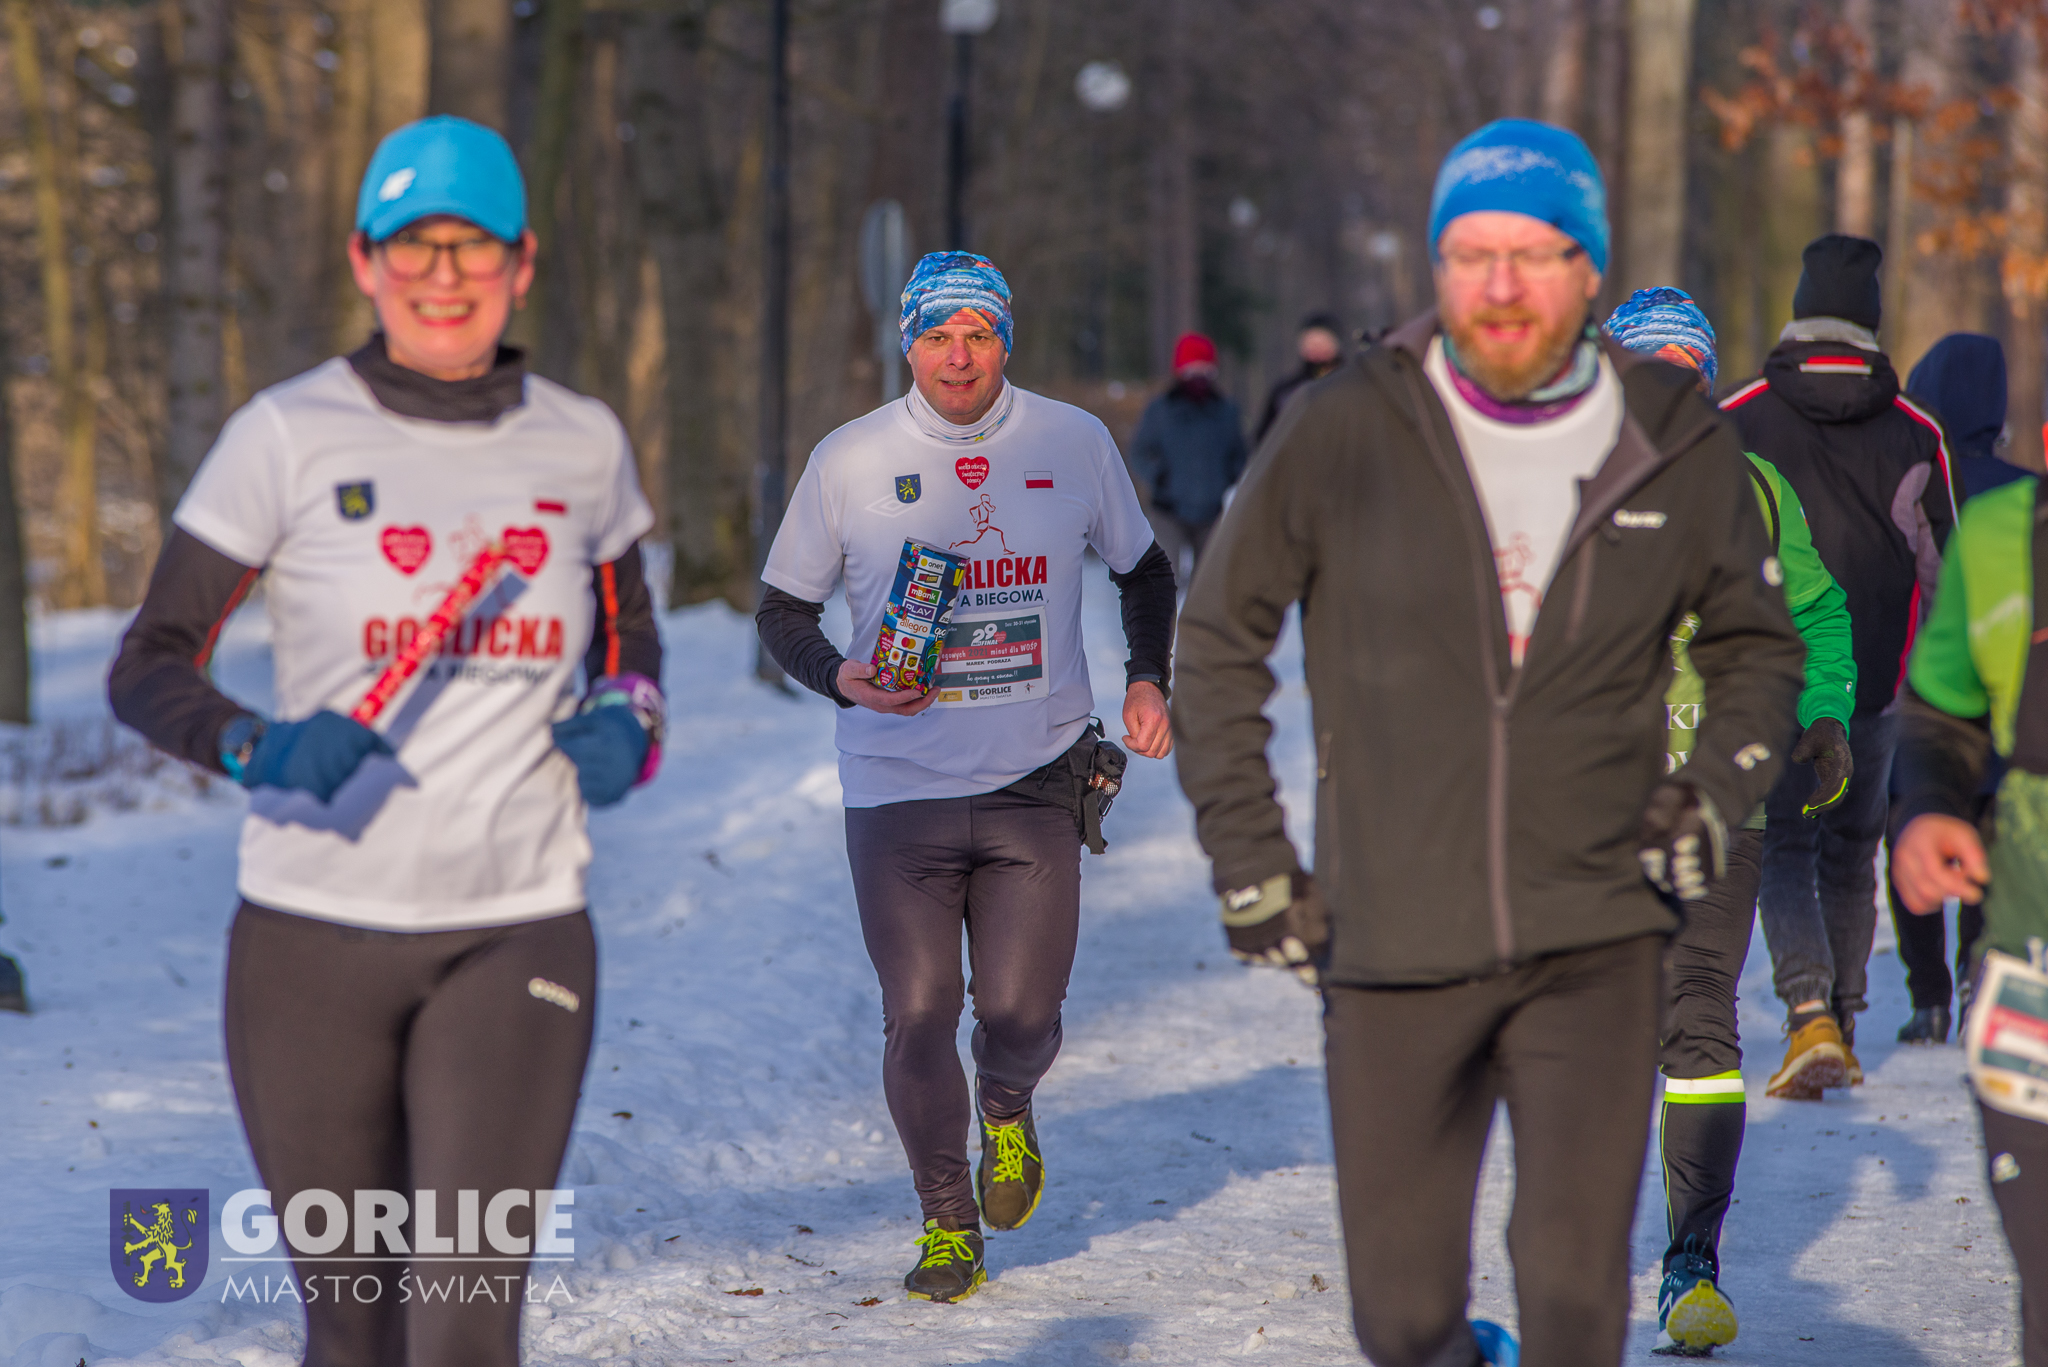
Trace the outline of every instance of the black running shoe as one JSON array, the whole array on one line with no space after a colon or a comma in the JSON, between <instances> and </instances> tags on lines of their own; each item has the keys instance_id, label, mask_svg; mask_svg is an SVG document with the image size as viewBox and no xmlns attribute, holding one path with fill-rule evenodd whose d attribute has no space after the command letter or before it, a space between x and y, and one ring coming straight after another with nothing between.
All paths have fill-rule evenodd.
<instances>
[{"instance_id":1,"label":"black running shoe","mask_svg":"<svg viewBox=\"0 0 2048 1367\"><path fill-rule=\"evenodd\" d=\"M1032 1113L1028 1110L1018 1120L997 1124L982 1116L982 1150L976 1173L976 1189L984 1220L995 1230L1014 1230L1026 1223L1034 1212L1044 1190L1044 1171Z\"/></svg>"},{"instance_id":2,"label":"black running shoe","mask_svg":"<svg viewBox=\"0 0 2048 1367\"><path fill-rule=\"evenodd\" d=\"M1943 1006L1916 1008L1908 1022L1898 1031L1898 1041L1903 1044L1936 1046L1947 1044L1951 1026L1949 1009Z\"/></svg>"},{"instance_id":3,"label":"black running shoe","mask_svg":"<svg viewBox=\"0 0 2048 1367\"><path fill-rule=\"evenodd\" d=\"M959 1301L974 1293L986 1280L983 1236L979 1228L955 1230L941 1228L937 1220L927 1219L918 1242L922 1250L919 1262L904 1279L909 1298L946 1304Z\"/></svg>"}]
</instances>

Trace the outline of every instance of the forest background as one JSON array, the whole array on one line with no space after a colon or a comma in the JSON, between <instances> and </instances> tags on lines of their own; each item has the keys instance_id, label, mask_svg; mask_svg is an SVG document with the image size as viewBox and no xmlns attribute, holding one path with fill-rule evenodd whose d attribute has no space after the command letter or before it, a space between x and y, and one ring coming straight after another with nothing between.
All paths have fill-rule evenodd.
<instances>
[{"instance_id":1,"label":"forest background","mask_svg":"<svg viewBox=\"0 0 2048 1367\"><path fill-rule=\"evenodd\" d=\"M1325 309L1366 334L1405 319L1430 298L1424 226L1435 167L1456 138L1498 115L1539 116L1582 132L1608 175L1616 235L1605 305L1641 285L1678 283L1698 296L1720 330L1724 390L1752 375L1787 319L1804 243L1829 228L1874 237L1886 247L1884 342L1902 371L1948 330L1986 331L2005 341L2012 375L2011 459L2040 469L2048 347L2048 0L1004 0L968 55L941 27L941 0L789 0L790 329L784 462L790 482L819 437L880 401L885 372L861 286L861 223L878 200L904 206L910 253L963 245L993 256L1016 290L1015 380L1098 412L1121 438L1163 378L1173 338L1199 328L1220 344L1226 385L1251 413L1289 368L1298 318ZM37 610L137 603L170 510L226 415L256 391L361 344L372 324L343 257L361 171L381 135L430 111L463 114L504 131L525 165L542 252L535 296L514 327L535 370L609 402L628 425L660 523L653 536L668 601L752 603L771 137L769 0L0 0L0 720L28 719L25 617ZM965 241L945 242L949 104L966 75Z\"/></svg>"}]
</instances>

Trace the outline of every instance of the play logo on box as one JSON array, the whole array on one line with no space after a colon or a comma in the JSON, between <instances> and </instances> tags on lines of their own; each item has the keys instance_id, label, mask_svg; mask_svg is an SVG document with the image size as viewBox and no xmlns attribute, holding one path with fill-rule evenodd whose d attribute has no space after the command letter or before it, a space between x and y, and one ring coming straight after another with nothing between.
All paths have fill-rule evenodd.
<instances>
[{"instance_id":1,"label":"play logo on box","mask_svg":"<svg viewBox=\"0 0 2048 1367\"><path fill-rule=\"evenodd\" d=\"M164 1303L182 1300L198 1289L207 1271L210 1248L209 1192L205 1190L149 1189L109 1189L109 1257L114 1279L130 1297L146 1302Z\"/></svg>"}]
</instances>

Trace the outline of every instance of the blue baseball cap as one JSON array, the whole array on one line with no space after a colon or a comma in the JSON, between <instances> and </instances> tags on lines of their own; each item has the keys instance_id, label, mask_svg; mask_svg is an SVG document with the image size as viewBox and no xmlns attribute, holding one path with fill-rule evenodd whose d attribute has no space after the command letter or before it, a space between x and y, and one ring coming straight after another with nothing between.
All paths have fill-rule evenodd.
<instances>
[{"instance_id":1,"label":"blue baseball cap","mask_svg":"<svg viewBox=\"0 0 2048 1367\"><path fill-rule=\"evenodd\" d=\"M467 119L440 114L395 129L381 141L370 160L359 191L355 226L373 241L382 241L406 226L431 215L452 215L470 222L504 241L516 241L527 227L526 194L522 173L509 145L499 133Z\"/></svg>"}]
</instances>

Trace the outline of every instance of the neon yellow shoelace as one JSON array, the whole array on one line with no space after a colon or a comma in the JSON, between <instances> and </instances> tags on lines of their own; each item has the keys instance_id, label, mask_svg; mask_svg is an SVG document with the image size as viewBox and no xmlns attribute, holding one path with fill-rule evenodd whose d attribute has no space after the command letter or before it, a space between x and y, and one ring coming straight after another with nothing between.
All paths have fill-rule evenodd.
<instances>
[{"instance_id":1,"label":"neon yellow shoelace","mask_svg":"<svg viewBox=\"0 0 2048 1367\"><path fill-rule=\"evenodd\" d=\"M966 1232L933 1228L925 1232L918 1241L927 1249L921 1267L937 1267L953 1261L972 1262L974 1257Z\"/></svg>"},{"instance_id":2,"label":"neon yellow shoelace","mask_svg":"<svg viewBox=\"0 0 2048 1367\"><path fill-rule=\"evenodd\" d=\"M996 1151L991 1180L998 1182L1023 1181L1023 1163L1026 1156L1037 1162L1039 1157L1031 1151L1025 1139L1023 1123L987 1127L984 1132L994 1143Z\"/></svg>"}]
</instances>

